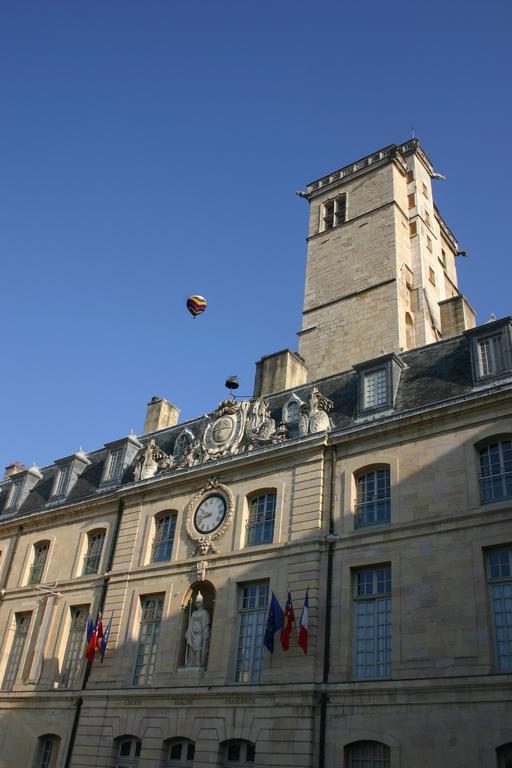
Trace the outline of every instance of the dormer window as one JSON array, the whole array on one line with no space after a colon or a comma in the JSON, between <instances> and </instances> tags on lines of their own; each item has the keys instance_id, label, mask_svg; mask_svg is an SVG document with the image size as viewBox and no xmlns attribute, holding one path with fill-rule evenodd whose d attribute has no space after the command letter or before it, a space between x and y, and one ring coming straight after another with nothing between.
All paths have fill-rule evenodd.
<instances>
[{"instance_id":1,"label":"dormer window","mask_svg":"<svg viewBox=\"0 0 512 768\"><path fill-rule=\"evenodd\" d=\"M20 500L23 487L24 479L25 478L17 480L12 481L12 485L9 494L6 506L6 509L13 510L17 508Z\"/></svg>"},{"instance_id":2,"label":"dormer window","mask_svg":"<svg viewBox=\"0 0 512 768\"><path fill-rule=\"evenodd\" d=\"M105 445L108 452L104 462L103 473L101 483L106 484L115 483L121 480L126 469L132 462L143 446L137 439L133 433L127 437Z\"/></svg>"},{"instance_id":3,"label":"dormer window","mask_svg":"<svg viewBox=\"0 0 512 768\"><path fill-rule=\"evenodd\" d=\"M365 409L382 407L386 405L388 400L388 380L386 367L365 373L364 376L364 392L363 396Z\"/></svg>"},{"instance_id":4,"label":"dormer window","mask_svg":"<svg viewBox=\"0 0 512 768\"><path fill-rule=\"evenodd\" d=\"M71 470L71 464L67 464L61 467L60 467L57 479L56 487L54 495L57 496L65 496L68 486Z\"/></svg>"},{"instance_id":5,"label":"dormer window","mask_svg":"<svg viewBox=\"0 0 512 768\"><path fill-rule=\"evenodd\" d=\"M373 360L355 365L354 368L359 375L358 386L359 393L358 400L358 411L360 417L383 411L393 408L394 403L398 388L401 370L406 366L399 356L394 353L390 353Z\"/></svg>"},{"instance_id":6,"label":"dormer window","mask_svg":"<svg viewBox=\"0 0 512 768\"><path fill-rule=\"evenodd\" d=\"M476 383L512 374L512 349L511 318L507 318L503 320L495 321L467 331L465 335L470 339L474 379Z\"/></svg>"},{"instance_id":7,"label":"dormer window","mask_svg":"<svg viewBox=\"0 0 512 768\"><path fill-rule=\"evenodd\" d=\"M113 481L119 479L119 476L122 464L123 450L122 448L119 448L110 452L107 463L107 468L104 479L107 481Z\"/></svg>"}]
</instances>

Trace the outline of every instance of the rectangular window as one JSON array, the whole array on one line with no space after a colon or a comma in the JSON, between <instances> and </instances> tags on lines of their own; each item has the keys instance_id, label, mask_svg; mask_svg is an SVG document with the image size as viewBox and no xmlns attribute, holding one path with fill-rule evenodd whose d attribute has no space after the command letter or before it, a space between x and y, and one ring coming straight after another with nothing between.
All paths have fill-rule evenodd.
<instances>
[{"instance_id":1,"label":"rectangular window","mask_svg":"<svg viewBox=\"0 0 512 768\"><path fill-rule=\"evenodd\" d=\"M123 449L119 448L110 452L108 462L108 467L107 471L105 475L105 480L118 480L121 469L121 466L123 453Z\"/></svg>"},{"instance_id":2,"label":"rectangular window","mask_svg":"<svg viewBox=\"0 0 512 768\"><path fill-rule=\"evenodd\" d=\"M504 351L503 338L502 334L487 337L478 340L478 353L480 372L480 376L485 376L500 372L506 369L505 356Z\"/></svg>"},{"instance_id":3,"label":"rectangular window","mask_svg":"<svg viewBox=\"0 0 512 768\"><path fill-rule=\"evenodd\" d=\"M426 209L425 211L425 219L426 223L430 228L431 224L430 215L428 211Z\"/></svg>"},{"instance_id":4,"label":"rectangular window","mask_svg":"<svg viewBox=\"0 0 512 768\"><path fill-rule=\"evenodd\" d=\"M357 528L390 522L390 468L383 468L357 476L357 484L356 511L355 524Z\"/></svg>"},{"instance_id":5,"label":"rectangular window","mask_svg":"<svg viewBox=\"0 0 512 768\"><path fill-rule=\"evenodd\" d=\"M62 668L61 683L62 687L72 687L77 675L83 657L86 637L87 621L89 610L89 606L79 606L70 608L71 614L71 622L67 644Z\"/></svg>"},{"instance_id":6,"label":"rectangular window","mask_svg":"<svg viewBox=\"0 0 512 768\"><path fill-rule=\"evenodd\" d=\"M34 552L34 559L29 572L28 584L37 584L41 582L49 548L49 544L46 542L35 545Z\"/></svg>"},{"instance_id":7,"label":"rectangular window","mask_svg":"<svg viewBox=\"0 0 512 768\"><path fill-rule=\"evenodd\" d=\"M54 495L57 496L64 496L67 490L68 483L71 471L71 465L69 464L60 468L58 478L56 489Z\"/></svg>"},{"instance_id":8,"label":"rectangular window","mask_svg":"<svg viewBox=\"0 0 512 768\"><path fill-rule=\"evenodd\" d=\"M409 232L411 237L417 235L417 222L410 222L409 227Z\"/></svg>"},{"instance_id":9,"label":"rectangular window","mask_svg":"<svg viewBox=\"0 0 512 768\"><path fill-rule=\"evenodd\" d=\"M84 562L83 575L92 575L98 573L102 552L105 537L105 533L102 529L101 531L92 532L88 534L88 540L87 551L84 557Z\"/></svg>"},{"instance_id":10,"label":"rectangular window","mask_svg":"<svg viewBox=\"0 0 512 768\"><path fill-rule=\"evenodd\" d=\"M480 450L480 483L482 504L498 501L512 497L512 440L503 440L502 441L490 444Z\"/></svg>"},{"instance_id":11,"label":"rectangular window","mask_svg":"<svg viewBox=\"0 0 512 768\"><path fill-rule=\"evenodd\" d=\"M258 682L260 678L264 635L266 623L269 590L267 581L244 586L241 590L240 600L239 619L240 624L236 663L235 678L237 682Z\"/></svg>"},{"instance_id":12,"label":"rectangular window","mask_svg":"<svg viewBox=\"0 0 512 768\"><path fill-rule=\"evenodd\" d=\"M23 480L13 481L11 486L9 498L6 507L8 509L16 509L19 503L21 495L23 484Z\"/></svg>"},{"instance_id":13,"label":"rectangular window","mask_svg":"<svg viewBox=\"0 0 512 768\"><path fill-rule=\"evenodd\" d=\"M431 252L433 251L433 247L431 238L428 235L426 239L427 243L427 249Z\"/></svg>"},{"instance_id":14,"label":"rectangular window","mask_svg":"<svg viewBox=\"0 0 512 768\"><path fill-rule=\"evenodd\" d=\"M431 284L435 286L436 284L435 272L434 271L430 266L429 269L429 280L431 283Z\"/></svg>"},{"instance_id":15,"label":"rectangular window","mask_svg":"<svg viewBox=\"0 0 512 768\"><path fill-rule=\"evenodd\" d=\"M441 257L440 259L442 264L445 269L446 266L446 253L444 249L441 249Z\"/></svg>"},{"instance_id":16,"label":"rectangular window","mask_svg":"<svg viewBox=\"0 0 512 768\"><path fill-rule=\"evenodd\" d=\"M337 199L327 201L323 206L323 231L327 230L344 223L346 220L346 195L344 194L336 198Z\"/></svg>"},{"instance_id":17,"label":"rectangular window","mask_svg":"<svg viewBox=\"0 0 512 768\"><path fill-rule=\"evenodd\" d=\"M392 638L391 593L391 566L382 566L375 568L362 570L355 573L354 587L355 619L354 625L355 633L354 645L355 675L356 679L379 678L389 677L391 673L391 642Z\"/></svg>"},{"instance_id":18,"label":"rectangular window","mask_svg":"<svg viewBox=\"0 0 512 768\"><path fill-rule=\"evenodd\" d=\"M363 400L365 409L378 407L384 405L388 402L388 382L387 369L384 368L369 372L364 375L364 395Z\"/></svg>"},{"instance_id":19,"label":"rectangular window","mask_svg":"<svg viewBox=\"0 0 512 768\"><path fill-rule=\"evenodd\" d=\"M250 501L249 518L247 528L246 546L250 546L269 543L273 543L274 531L276 497L276 493L268 493L252 498Z\"/></svg>"},{"instance_id":20,"label":"rectangular window","mask_svg":"<svg viewBox=\"0 0 512 768\"><path fill-rule=\"evenodd\" d=\"M6 690L12 690L19 670L24 647L28 633L31 617L31 613L15 614L16 626L11 649L8 660L3 682L2 688Z\"/></svg>"},{"instance_id":21,"label":"rectangular window","mask_svg":"<svg viewBox=\"0 0 512 768\"><path fill-rule=\"evenodd\" d=\"M406 178L407 183L411 183L414 179L414 173L412 170L408 170L410 171L407 171Z\"/></svg>"},{"instance_id":22,"label":"rectangular window","mask_svg":"<svg viewBox=\"0 0 512 768\"><path fill-rule=\"evenodd\" d=\"M174 513L160 516L156 521L156 534L153 541L152 556L152 562L165 562L171 559L173 545L175 533L176 521L177 516Z\"/></svg>"},{"instance_id":23,"label":"rectangular window","mask_svg":"<svg viewBox=\"0 0 512 768\"><path fill-rule=\"evenodd\" d=\"M141 598L141 614L139 636L135 668L133 682L134 685L146 685L151 682L153 675L157 652L161 620L163 609L163 595L157 596Z\"/></svg>"},{"instance_id":24,"label":"rectangular window","mask_svg":"<svg viewBox=\"0 0 512 768\"><path fill-rule=\"evenodd\" d=\"M407 196L408 204L408 208L410 209L414 208L416 204L415 199L415 195L416 194L412 193Z\"/></svg>"},{"instance_id":25,"label":"rectangular window","mask_svg":"<svg viewBox=\"0 0 512 768\"><path fill-rule=\"evenodd\" d=\"M502 672L512 672L512 547L504 547L489 551L487 561L488 579L493 620L493 631L497 669Z\"/></svg>"},{"instance_id":26,"label":"rectangular window","mask_svg":"<svg viewBox=\"0 0 512 768\"><path fill-rule=\"evenodd\" d=\"M427 186L426 187L425 183L422 183L422 190L423 194L427 199L429 196Z\"/></svg>"}]
</instances>

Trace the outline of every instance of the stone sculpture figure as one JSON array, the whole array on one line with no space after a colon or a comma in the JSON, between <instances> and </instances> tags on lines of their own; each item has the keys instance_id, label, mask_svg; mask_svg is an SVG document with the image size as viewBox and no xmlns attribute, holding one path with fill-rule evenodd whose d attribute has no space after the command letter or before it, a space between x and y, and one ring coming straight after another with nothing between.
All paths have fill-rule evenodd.
<instances>
[{"instance_id":1,"label":"stone sculpture figure","mask_svg":"<svg viewBox=\"0 0 512 768\"><path fill-rule=\"evenodd\" d=\"M187 645L186 660L186 666L193 667L205 668L208 656L210 637L210 617L208 612L203 605L203 595L198 591L194 604L195 608L190 615L188 628L186 634Z\"/></svg>"},{"instance_id":2,"label":"stone sculpture figure","mask_svg":"<svg viewBox=\"0 0 512 768\"><path fill-rule=\"evenodd\" d=\"M170 457L158 447L154 439L151 439L146 446L138 455L134 470L134 480L137 481L150 478L161 472L172 468L172 457Z\"/></svg>"},{"instance_id":3,"label":"stone sculpture figure","mask_svg":"<svg viewBox=\"0 0 512 768\"><path fill-rule=\"evenodd\" d=\"M309 434L314 434L321 431L325 431L331 429L331 423L328 413L333 410L333 404L331 400L321 394L317 388L313 387L310 392L309 400L309 404L302 404L300 408L299 427L299 435L303 436Z\"/></svg>"}]
</instances>

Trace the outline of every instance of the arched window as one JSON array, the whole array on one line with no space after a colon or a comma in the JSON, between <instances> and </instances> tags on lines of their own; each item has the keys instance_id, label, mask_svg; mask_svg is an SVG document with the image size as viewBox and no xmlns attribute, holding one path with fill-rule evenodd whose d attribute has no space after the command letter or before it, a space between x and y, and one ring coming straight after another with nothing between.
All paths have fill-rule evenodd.
<instances>
[{"instance_id":1,"label":"arched window","mask_svg":"<svg viewBox=\"0 0 512 768\"><path fill-rule=\"evenodd\" d=\"M286 420L287 424L292 424L298 422L300 414L300 403L296 400L292 400L287 403L286 409Z\"/></svg>"},{"instance_id":2,"label":"arched window","mask_svg":"<svg viewBox=\"0 0 512 768\"><path fill-rule=\"evenodd\" d=\"M379 742L371 741L360 741L346 746L346 760L347 768L390 768L390 750L388 746Z\"/></svg>"},{"instance_id":3,"label":"arched window","mask_svg":"<svg viewBox=\"0 0 512 768\"><path fill-rule=\"evenodd\" d=\"M275 509L276 507L276 491L268 491L249 498L249 515L247 527L246 546L250 546L262 544L272 543L274 536Z\"/></svg>"},{"instance_id":4,"label":"arched window","mask_svg":"<svg viewBox=\"0 0 512 768\"><path fill-rule=\"evenodd\" d=\"M34 558L29 571L28 584L37 584L41 582L42 577L47 558L50 541L43 541L35 544L34 547Z\"/></svg>"},{"instance_id":5,"label":"arched window","mask_svg":"<svg viewBox=\"0 0 512 768\"><path fill-rule=\"evenodd\" d=\"M415 336L414 323L412 317L407 311L405 314L406 340L406 348L410 349L414 348L415 344Z\"/></svg>"},{"instance_id":6,"label":"arched window","mask_svg":"<svg viewBox=\"0 0 512 768\"><path fill-rule=\"evenodd\" d=\"M89 532L87 535L87 549L84 558L83 575L92 575L98 573L102 553L105 537L105 529L100 529Z\"/></svg>"},{"instance_id":7,"label":"arched window","mask_svg":"<svg viewBox=\"0 0 512 768\"><path fill-rule=\"evenodd\" d=\"M496 748L497 764L497 768L512 768L512 743L509 743Z\"/></svg>"},{"instance_id":8,"label":"arched window","mask_svg":"<svg viewBox=\"0 0 512 768\"><path fill-rule=\"evenodd\" d=\"M195 746L194 742L188 739L171 739L166 742L166 760L165 764L166 768L176 768L180 766L189 766L189 768L193 765L195 750Z\"/></svg>"},{"instance_id":9,"label":"arched window","mask_svg":"<svg viewBox=\"0 0 512 768\"><path fill-rule=\"evenodd\" d=\"M254 744L248 741L242 740L232 740L224 744L224 764L225 768L235 768L235 766L244 766L253 765L255 762L256 749Z\"/></svg>"},{"instance_id":10,"label":"arched window","mask_svg":"<svg viewBox=\"0 0 512 768\"><path fill-rule=\"evenodd\" d=\"M141 751L142 742L135 737L129 736L125 736L117 739L115 768L137 768Z\"/></svg>"},{"instance_id":11,"label":"arched window","mask_svg":"<svg viewBox=\"0 0 512 768\"><path fill-rule=\"evenodd\" d=\"M35 764L36 768L52 768L56 766L60 742L60 738L58 736L51 734L40 736L37 742L39 742L36 760Z\"/></svg>"},{"instance_id":12,"label":"arched window","mask_svg":"<svg viewBox=\"0 0 512 768\"><path fill-rule=\"evenodd\" d=\"M151 562L165 562L171 560L176 524L176 520L177 516L175 512L170 512L166 511L161 513L155 517L155 536L153 540Z\"/></svg>"},{"instance_id":13,"label":"arched window","mask_svg":"<svg viewBox=\"0 0 512 768\"><path fill-rule=\"evenodd\" d=\"M480 463L480 478L481 500L483 504L512 497L512 439L501 439L490 443L479 449Z\"/></svg>"},{"instance_id":14,"label":"arched window","mask_svg":"<svg viewBox=\"0 0 512 768\"><path fill-rule=\"evenodd\" d=\"M391 506L390 501L390 470L388 465L384 467L377 467L368 471L362 471L356 474L356 495L355 524L356 528L386 523L390 521Z\"/></svg>"}]
</instances>

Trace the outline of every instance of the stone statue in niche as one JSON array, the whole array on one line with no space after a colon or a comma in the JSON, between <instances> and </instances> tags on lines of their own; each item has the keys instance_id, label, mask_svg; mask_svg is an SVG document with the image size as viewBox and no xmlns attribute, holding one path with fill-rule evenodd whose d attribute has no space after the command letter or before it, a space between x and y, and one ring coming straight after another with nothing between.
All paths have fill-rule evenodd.
<instances>
[{"instance_id":1,"label":"stone statue in niche","mask_svg":"<svg viewBox=\"0 0 512 768\"><path fill-rule=\"evenodd\" d=\"M187 642L185 663L187 667L205 668L208 656L210 637L210 615L203 605L203 595L198 591L194 603L194 610L190 613L188 629L185 636Z\"/></svg>"},{"instance_id":2,"label":"stone statue in niche","mask_svg":"<svg viewBox=\"0 0 512 768\"><path fill-rule=\"evenodd\" d=\"M299 427L299 435L302 436L328 430L331 428L331 422L328 413L333 410L333 402L321 394L317 388L313 387L311 390L308 404L302 404L300 408Z\"/></svg>"},{"instance_id":3,"label":"stone statue in niche","mask_svg":"<svg viewBox=\"0 0 512 768\"><path fill-rule=\"evenodd\" d=\"M137 481L153 477L160 472L167 471L172 468L173 464L172 458L158 447L154 439L151 439L146 446L142 449L137 458L134 471L134 480Z\"/></svg>"}]
</instances>

